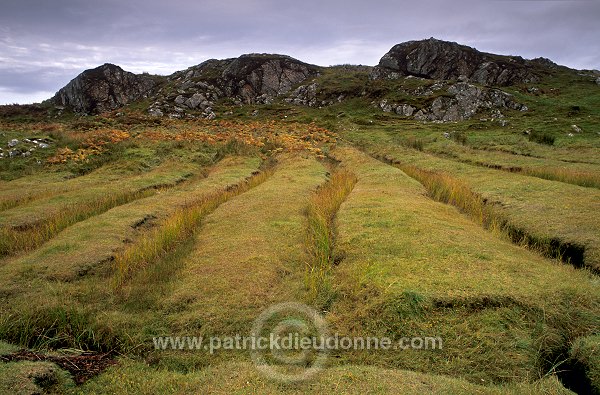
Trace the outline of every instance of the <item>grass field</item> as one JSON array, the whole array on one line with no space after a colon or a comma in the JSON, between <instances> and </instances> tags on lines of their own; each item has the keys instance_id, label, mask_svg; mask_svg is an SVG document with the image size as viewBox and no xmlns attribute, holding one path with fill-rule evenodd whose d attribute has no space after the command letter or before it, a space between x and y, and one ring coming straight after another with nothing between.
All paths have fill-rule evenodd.
<instances>
[{"instance_id":1,"label":"grass field","mask_svg":"<svg viewBox=\"0 0 600 395\"><path fill-rule=\"evenodd\" d=\"M506 88L529 112L506 110L504 126L483 113L458 123L419 122L397 114L381 112L377 100L384 98L419 105L431 100L406 93L433 84L421 79L400 79L387 84L369 81L368 70L330 67L316 78L318 99L334 100L321 108L298 107L282 101L263 106L216 103L217 120L151 118L140 112L143 102L122 109L124 115L104 114L88 118L0 118L0 146L14 139L43 138L50 146L23 157L1 159L0 167L0 393L130 394L183 393L339 393L536 394L599 393L600 257L600 140L597 86L583 77L559 70L541 83L535 96L524 86ZM341 337L389 339L395 345L404 338L441 339L438 348L344 349L304 353L299 360L274 352L259 360L255 353L221 344L217 352L184 344L180 347L156 346L158 336L197 336L206 340L255 333L258 323L278 333L336 334ZM258 361L287 361L278 373L295 374L318 364L322 370L304 381L279 381ZM284 303L292 314L271 310Z\"/></svg>"}]
</instances>

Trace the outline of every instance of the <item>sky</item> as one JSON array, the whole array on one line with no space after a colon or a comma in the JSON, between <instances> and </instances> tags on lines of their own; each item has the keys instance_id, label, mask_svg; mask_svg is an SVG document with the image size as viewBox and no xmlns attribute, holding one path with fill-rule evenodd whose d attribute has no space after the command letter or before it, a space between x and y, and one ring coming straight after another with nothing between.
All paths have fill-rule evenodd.
<instances>
[{"instance_id":1,"label":"sky","mask_svg":"<svg viewBox=\"0 0 600 395\"><path fill-rule=\"evenodd\" d=\"M560 64L579 69L600 69L600 0L423 0L413 1L391 0L73 0L0 0L0 104L38 102L48 98L82 71L108 62L119 65L128 71L167 75L212 58L231 58L246 53L277 53L289 55L306 62L324 66L344 63L374 65L394 44L433 37L468 45L483 51L529 58L546 57Z\"/></svg>"}]
</instances>

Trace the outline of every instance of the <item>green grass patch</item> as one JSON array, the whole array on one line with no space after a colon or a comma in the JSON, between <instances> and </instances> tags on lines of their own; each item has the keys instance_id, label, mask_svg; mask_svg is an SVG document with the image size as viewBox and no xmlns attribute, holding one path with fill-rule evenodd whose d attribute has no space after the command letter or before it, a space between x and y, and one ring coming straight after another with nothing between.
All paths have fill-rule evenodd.
<instances>
[{"instance_id":1,"label":"green grass patch","mask_svg":"<svg viewBox=\"0 0 600 395\"><path fill-rule=\"evenodd\" d=\"M90 394L110 394L116 392L123 394L150 394L154 393L173 394L202 393L221 394L321 394L325 393L348 394L364 393L375 394L384 394L395 393L401 390L403 394L480 394L486 395L551 393L556 394L569 394L556 379L550 378L531 383L505 386L488 386L469 383L464 380L443 376L403 370L384 369L376 367L362 366L349 366L328 368L309 381L298 383L280 383L261 376L253 365L247 362L235 362L223 364L188 373L182 373L150 367L142 363L130 360L123 360L120 367L111 368L107 373L88 382L75 393Z\"/></svg>"}]
</instances>

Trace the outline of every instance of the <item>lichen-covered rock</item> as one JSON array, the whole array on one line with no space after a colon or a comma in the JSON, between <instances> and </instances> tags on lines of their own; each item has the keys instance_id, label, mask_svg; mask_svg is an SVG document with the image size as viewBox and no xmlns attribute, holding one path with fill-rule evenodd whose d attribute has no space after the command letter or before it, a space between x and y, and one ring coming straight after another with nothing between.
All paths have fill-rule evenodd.
<instances>
[{"instance_id":1,"label":"lichen-covered rock","mask_svg":"<svg viewBox=\"0 0 600 395\"><path fill-rule=\"evenodd\" d=\"M498 89L481 88L474 85L462 82L450 86L447 90L447 95L440 96L435 99L430 106L421 109L415 113L414 118L423 121L433 121L454 122L469 119L481 110L488 109L493 110L492 118L497 118L501 117L500 109L509 109L521 111L528 111L527 107L514 101L513 96ZM396 107L396 112L401 113L397 110L401 107L403 112L406 105Z\"/></svg>"},{"instance_id":2,"label":"lichen-covered rock","mask_svg":"<svg viewBox=\"0 0 600 395\"><path fill-rule=\"evenodd\" d=\"M382 57L377 67L374 68L371 74L372 79L394 79L408 75L441 80L467 80L489 86L505 86L514 84L534 81L539 79L526 60L519 57L493 55L477 51L473 48L455 43L432 39L417 41L411 41L396 45L386 54Z\"/></svg>"},{"instance_id":3,"label":"lichen-covered rock","mask_svg":"<svg viewBox=\"0 0 600 395\"><path fill-rule=\"evenodd\" d=\"M207 107L207 100L205 96L201 93L196 93L184 102L190 109L195 109L199 107L202 103L205 103L204 108Z\"/></svg>"},{"instance_id":4,"label":"lichen-covered rock","mask_svg":"<svg viewBox=\"0 0 600 395\"><path fill-rule=\"evenodd\" d=\"M152 107L148 110L149 115L157 117L161 117L164 115L163 111L158 108Z\"/></svg>"},{"instance_id":5,"label":"lichen-covered rock","mask_svg":"<svg viewBox=\"0 0 600 395\"><path fill-rule=\"evenodd\" d=\"M394 108L392 104L388 103L388 100L383 99L379 104L379 107L385 112L392 112L392 111Z\"/></svg>"},{"instance_id":6,"label":"lichen-covered rock","mask_svg":"<svg viewBox=\"0 0 600 395\"><path fill-rule=\"evenodd\" d=\"M401 104L396 107L395 112L399 115L401 115L409 117L413 115L416 109L416 108L410 105L406 104Z\"/></svg>"},{"instance_id":7,"label":"lichen-covered rock","mask_svg":"<svg viewBox=\"0 0 600 395\"><path fill-rule=\"evenodd\" d=\"M68 107L79 113L98 113L115 109L146 96L159 83L160 77L145 75L138 75L125 71L118 66L107 63L97 68L85 71L78 76L57 92L51 100L56 105Z\"/></svg>"}]
</instances>

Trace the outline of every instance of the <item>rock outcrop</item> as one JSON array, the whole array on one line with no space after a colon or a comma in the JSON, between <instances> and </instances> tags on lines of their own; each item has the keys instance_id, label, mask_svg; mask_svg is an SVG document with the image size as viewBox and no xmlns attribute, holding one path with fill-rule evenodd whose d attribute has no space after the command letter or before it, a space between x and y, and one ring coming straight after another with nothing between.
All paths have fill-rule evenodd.
<instances>
[{"instance_id":1,"label":"rock outcrop","mask_svg":"<svg viewBox=\"0 0 600 395\"><path fill-rule=\"evenodd\" d=\"M147 96L153 88L157 86L159 77L147 75L138 75L125 71L118 66L107 63L97 68L84 71L60 90L51 100L55 105L67 107L78 113L99 113L115 109L131 102Z\"/></svg>"},{"instance_id":2,"label":"rock outcrop","mask_svg":"<svg viewBox=\"0 0 600 395\"><path fill-rule=\"evenodd\" d=\"M538 79L529 62L519 57L494 55L480 52L473 48L452 42L443 41L431 38L427 40L417 41L411 41L396 45L386 54L382 58L371 74L372 79L393 79L409 75L431 79L444 80L466 80L488 86L505 86L520 83L534 82Z\"/></svg>"},{"instance_id":3,"label":"rock outcrop","mask_svg":"<svg viewBox=\"0 0 600 395\"><path fill-rule=\"evenodd\" d=\"M265 102L277 96L287 93L295 86L308 78L316 76L319 71L318 67L301 62L288 56L263 54L252 54L241 56L231 62L223 72L224 87L229 96L240 98L244 103Z\"/></svg>"},{"instance_id":4,"label":"rock outcrop","mask_svg":"<svg viewBox=\"0 0 600 395\"><path fill-rule=\"evenodd\" d=\"M409 117L413 115L415 119L423 121L430 121L453 122L469 119L479 112L485 110L492 110L491 114L492 118L502 118L500 110L507 109L522 111L527 111L528 107L514 101L513 96L498 89L481 88L468 83L461 82L449 86L446 90L445 94L437 96L430 105L419 109L410 105L405 103L397 104L390 103L386 100L380 101L379 106L384 112L396 112L397 114Z\"/></svg>"},{"instance_id":5,"label":"rock outcrop","mask_svg":"<svg viewBox=\"0 0 600 395\"><path fill-rule=\"evenodd\" d=\"M212 109L216 101L223 98L228 98L235 104L269 104L277 97L288 93L298 84L319 74L320 68L316 66L307 64L288 56L267 54L249 54L232 59L218 60L212 59L174 74L168 78L170 88L169 93L160 91L155 101L148 110L151 115L161 116L166 114L172 118L188 117L193 116L190 111L200 112L203 118L214 118L215 114Z\"/></svg>"},{"instance_id":6,"label":"rock outcrop","mask_svg":"<svg viewBox=\"0 0 600 395\"><path fill-rule=\"evenodd\" d=\"M310 83L312 84L302 85L295 89L284 101L297 105L301 105L306 106L313 107L317 105L317 93L318 83Z\"/></svg>"}]
</instances>

